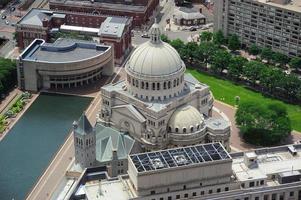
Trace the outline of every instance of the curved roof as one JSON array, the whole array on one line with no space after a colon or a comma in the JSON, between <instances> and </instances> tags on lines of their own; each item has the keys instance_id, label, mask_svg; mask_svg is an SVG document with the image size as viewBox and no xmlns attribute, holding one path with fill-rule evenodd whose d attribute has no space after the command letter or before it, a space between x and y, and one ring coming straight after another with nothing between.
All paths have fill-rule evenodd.
<instances>
[{"instance_id":1,"label":"curved roof","mask_svg":"<svg viewBox=\"0 0 301 200\"><path fill-rule=\"evenodd\" d=\"M131 71L144 75L154 76L167 75L172 74L180 70L183 64L181 59L179 55L175 49L168 44L163 42L159 44L153 44L150 42L146 42L136 49L132 55L129 61L128 66Z\"/></svg>"},{"instance_id":2,"label":"curved roof","mask_svg":"<svg viewBox=\"0 0 301 200\"><path fill-rule=\"evenodd\" d=\"M150 34L151 40L141 45L135 50L130 59L127 65L127 68L134 73L136 73L145 76L156 76L169 75L175 73L183 68L184 64L180 57L178 53L173 47L166 43L161 41L160 37L161 33L160 32L159 25L155 23L150 30Z\"/></svg>"},{"instance_id":3,"label":"curved roof","mask_svg":"<svg viewBox=\"0 0 301 200\"><path fill-rule=\"evenodd\" d=\"M191 126L196 127L197 125L201 125L204 123L204 119L202 114L194 107L190 105L184 105L175 110L170 119L168 123L168 126L174 128L178 128L180 129L179 132L182 132L181 128L185 128L189 129Z\"/></svg>"}]
</instances>

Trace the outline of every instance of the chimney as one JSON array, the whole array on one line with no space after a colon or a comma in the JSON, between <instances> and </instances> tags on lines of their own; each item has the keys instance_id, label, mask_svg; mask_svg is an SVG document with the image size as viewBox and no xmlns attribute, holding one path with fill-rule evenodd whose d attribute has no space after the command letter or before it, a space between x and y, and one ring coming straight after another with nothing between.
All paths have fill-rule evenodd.
<instances>
[{"instance_id":1,"label":"chimney","mask_svg":"<svg viewBox=\"0 0 301 200\"><path fill-rule=\"evenodd\" d=\"M47 18L44 18L42 21L42 26L44 27L48 27L48 23L49 25L48 21L49 22Z\"/></svg>"}]
</instances>

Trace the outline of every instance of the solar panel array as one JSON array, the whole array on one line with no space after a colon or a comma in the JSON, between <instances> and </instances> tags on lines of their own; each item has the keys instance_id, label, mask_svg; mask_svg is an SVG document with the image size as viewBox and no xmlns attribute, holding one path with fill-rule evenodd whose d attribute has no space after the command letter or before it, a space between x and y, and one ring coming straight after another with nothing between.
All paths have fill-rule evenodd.
<instances>
[{"instance_id":1,"label":"solar panel array","mask_svg":"<svg viewBox=\"0 0 301 200\"><path fill-rule=\"evenodd\" d=\"M169 168L173 168L181 166L194 164L207 162L211 162L219 160L225 160L232 159L228 153L220 143L212 143L208 144L204 144L193 146L163 150L155 152L150 152L139 154L129 155L138 172L152 171L160 169Z\"/></svg>"}]
</instances>

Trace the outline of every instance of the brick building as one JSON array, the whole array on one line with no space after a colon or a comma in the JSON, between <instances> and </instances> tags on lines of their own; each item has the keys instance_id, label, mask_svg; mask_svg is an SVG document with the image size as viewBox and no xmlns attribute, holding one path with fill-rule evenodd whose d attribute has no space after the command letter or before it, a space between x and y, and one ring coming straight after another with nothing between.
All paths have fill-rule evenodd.
<instances>
[{"instance_id":1,"label":"brick building","mask_svg":"<svg viewBox=\"0 0 301 200\"><path fill-rule=\"evenodd\" d=\"M124 16L133 17L133 25L139 27L144 24L146 24L152 20L156 14L157 9L159 6L159 0L134 0L130 1L124 0L104 0L100 2L97 0L90 0L92 1L86 0L81 1L67 0L50 0L49 5L50 10L64 11L68 11L84 13L88 13L96 15L104 14L102 15Z\"/></svg>"},{"instance_id":2,"label":"brick building","mask_svg":"<svg viewBox=\"0 0 301 200\"><path fill-rule=\"evenodd\" d=\"M85 28L85 27L97 29L101 30L102 23L106 21L107 26L110 21L115 22L114 27L109 30L113 32L118 31L118 34L111 38L110 39L109 35L101 34L97 31L94 36L98 38L100 43L111 44L114 46L114 51L115 59L117 63L121 63L123 61L124 55L130 51L131 47L131 39L132 19L125 17L109 17L105 15L94 15L85 13L67 12L58 12L41 9L32 9L16 24L17 44L20 50L25 49L33 41L37 38L45 40L46 42L50 42L51 34L55 31L61 31L62 26L74 27L68 31L77 32L76 28L84 27L84 30L90 30ZM91 35L91 33L79 32L81 34L86 34ZM112 19L109 21L105 19Z\"/></svg>"}]
</instances>

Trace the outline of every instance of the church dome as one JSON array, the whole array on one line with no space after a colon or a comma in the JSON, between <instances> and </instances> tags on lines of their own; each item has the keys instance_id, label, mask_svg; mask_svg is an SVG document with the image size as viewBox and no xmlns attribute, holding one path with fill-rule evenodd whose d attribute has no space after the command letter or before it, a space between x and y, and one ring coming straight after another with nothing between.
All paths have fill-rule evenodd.
<instances>
[{"instance_id":1,"label":"church dome","mask_svg":"<svg viewBox=\"0 0 301 200\"><path fill-rule=\"evenodd\" d=\"M150 30L150 34L151 40L141 45L135 50L131 56L127 65L127 69L134 74L153 77L154 76L161 76L173 74L179 71L185 66L178 53L172 46L164 42L160 39L161 32L160 31L159 25L155 23Z\"/></svg>"},{"instance_id":2,"label":"church dome","mask_svg":"<svg viewBox=\"0 0 301 200\"><path fill-rule=\"evenodd\" d=\"M190 105L184 105L175 110L170 119L168 123L169 130L172 132L181 133L192 133L202 128L204 123L204 118L202 114L194 107Z\"/></svg>"}]
</instances>

